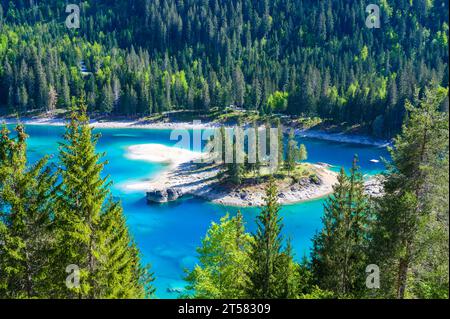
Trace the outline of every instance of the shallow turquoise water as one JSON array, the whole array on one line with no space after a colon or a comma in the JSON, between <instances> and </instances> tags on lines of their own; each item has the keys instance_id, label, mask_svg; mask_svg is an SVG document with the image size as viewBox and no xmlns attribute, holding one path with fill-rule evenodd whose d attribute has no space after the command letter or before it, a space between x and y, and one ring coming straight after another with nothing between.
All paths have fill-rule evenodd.
<instances>
[{"instance_id":1,"label":"shallow turquoise water","mask_svg":"<svg viewBox=\"0 0 450 319\"><path fill-rule=\"evenodd\" d=\"M212 221L218 221L225 213L235 214L238 209L208 203L194 198L186 198L178 202L162 205L147 205L144 193L124 191L123 184L130 181L143 180L156 176L164 167L164 165L126 159L126 147L132 145L150 143L158 143L173 146L177 141L170 141L170 130L128 129L98 129L94 130L102 135L98 144L98 150L107 153L106 158L109 162L105 170L114 182L113 191L114 196L122 201L128 224L135 239L143 255L143 260L151 264L156 277L157 296L161 298L177 298L176 294L168 293L167 288L183 287L183 269L194 267L196 260L195 250ZM365 174L375 174L383 169L382 163L372 163L370 160L388 156L386 149L369 146L318 140L304 138L301 142L305 144L308 150L310 162L324 162L335 165L337 170L341 165L347 168L351 165L353 154L358 154L360 160L359 164ZM283 235L291 238L297 260L308 254L312 237L321 227L321 218L323 210L323 199L299 204L284 206L281 213L284 221ZM52 154L57 157L58 144L64 129L60 127L30 126L25 129L30 136L28 144L29 161L33 162L45 154ZM246 220L249 232L255 229L254 218L259 210L254 208L241 209Z\"/></svg>"}]
</instances>

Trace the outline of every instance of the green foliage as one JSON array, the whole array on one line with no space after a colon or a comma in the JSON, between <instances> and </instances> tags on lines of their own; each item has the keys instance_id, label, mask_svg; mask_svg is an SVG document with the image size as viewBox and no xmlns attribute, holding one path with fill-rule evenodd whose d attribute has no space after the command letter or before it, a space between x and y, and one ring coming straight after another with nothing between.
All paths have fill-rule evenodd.
<instances>
[{"instance_id":1,"label":"green foliage","mask_svg":"<svg viewBox=\"0 0 450 319\"><path fill-rule=\"evenodd\" d=\"M288 243L286 250L282 250L282 242L281 231L282 227L281 220L279 216L280 205L278 203L278 192L273 178L270 178L266 193L266 205L257 218L257 231L255 235L250 254L252 262L252 268L249 273L250 282L247 291L249 297L266 299L275 298L291 298L296 297L297 287L293 284L297 281L296 277L298 273L295 268L298 267L293 264L291 249Z\"/></svg>"},{"instance_id":2,"label":"green foliage","mask_svg":"<svg viewBox=\"0 0 450 319\"><path fill-rule=\"evenodd\" d=\"M79 287L71 290L64 289L59 293L66 297L97 298L139 298L144 296L145 292L139 282L140 266L136 249L132 246L131 239L124 221L121 207L110 199L109 187L110 183L100 175L106 162L100 162L102 154L95 153L95 145L99 136L93 134L86 113L87 107L82 96L78 104L78 110L72 112L64 137L65 142L61 144L60 150L61 176L62 182L57 200L58 212L56 216L56 223L58 228L57 239L57 256L61 269L70 264L74 264L83 269Z\"/></svg>"},{"instance_id":3,"label":"green foliage","mask_svg":"<svg viewBox=\"0 0 450 319\"><path fill-rule=\"evenodd\" d=\"M299 148L295 138L294 132L292 129L289 134L286 149L286 153L285 168L288 172L289 177L296 170L297 166L297 161L303 161L307 160L307 152L306 148L304 144L301 144Z\"/></svg>"},{"instance_id":4,"label":"green foliage","mask_svg":"<svg viewBox=\"0 0 450 319\"><path fill-rule=\"evenodd\" d=\"M287 107L289 93L285 92L276 91L273 93L268 97L267 104L271 112L282 112L286 111Z\"/></svg>"},{"instance_id":5,"label":"green foliage","mask_svg":"<svg viewBox=\"0 0 450 319\"><path fill-rule=\"evenodd\" d=\"M448 296L448 123L448 114L439 111L448 94L447 90L427 91L416 107L407 101L408 118L403 127L402 133L394 139L394 147L390 149L392 159L384 185L386 194L377 204L376 224L374 228L371 260L384 269L382 279L385 284L383 290L384 296L398 298L415 297Z\"/></svg>"},{"instance_id":6,"label":"green foliage","mask_svg":"<svg viewBox=\"0 0 450 319\"><path fill-rule=\"evenodd\" d=\"M366 233L370 216L370 211L367 198L364 194L364 189L362 176L356 165L356 157L349 177L342 168L338 178L338 183L333 187L334 193L326 202L323 220L324 227L322 231L314 237L311 263L315 280L320 288L333 292L338 297L347 297L351 294L358 297L363 288L366 263L365 253L368 245Z\"/></svg>"},{"instance_id":7,"label":"green foliage","mask_svg":"<svg viewBox=\"0 0 450 319\"><path fill-rule=\"evenodd\" d=\"M308 159L308 155L306 147L304 144L301 144L299 149L299 153L298 157L300 161L306 161Z\"/></svg>"},{"instance_id":8,"label":"green foliage","mask_svg":"<svg viewBox=\"0 0 450 319\"><path fill-rule=\"evenodd\" d=\"M223 156L225 160L226 152L232 151L232 156L231 163L226 163L228 178L234 185L239 186L242 182L245 167L244 166L245 157L244 146L244 138L243 133L240 127L236 126L236 127L229 131L223 130L224 135L222 135L223 143L224 146L223 151ZM227 143L229 143L227 148Z\"/></svg>"},{"instance_id":9,"label":"green foliage","mask_svg":"<svg viewBox=\"0 0 450 319\"><path fill-rule=\"evenodd\" d=\"M52 237L52 219L56 177L48 166L46 168L47 158L44 158L31 167L26 167L26 134L22 125L16 126L17 138L13 139L9 137L9 131L3 126L0 139L0 263L0 298L26 298L49 297L52 287L56 284L53 280L53 271L50 258L54 243Z\"/></svg>"},{"instance_id":10,"label":"green foliage","mask_svg":"<svg viewBox=\"0 0 450 319\"><path fill-rule=\"evenodd\" d=\"M381 133L385 137L394 136L401 128L405 99L413 99L416 88L422 90L428 86L448 86L448 3L440 1L419 1L412 6L409 0L381 1L382 27L375 32L365 29L365 0L347 1L275 0L270 2L234 0L223 2L219 1L177 0L160 1L136 0L132 4L117 0L101 0L81 5L82 17L81 28L75 31L67 29L63 22L68 17L63 9L67 2L60 0L38 1L18 1L0 0L4 13L0 25L0 113L47 112L51 104L48 98L51 86L59 96L55 107L68 110L71 97L79 96L84 90L90 112L115 115L142 116L178 109L203 110L218 106L222 111L231 104L264 114L283 112L295 115L318 116L336 123L358 124L367 127L370 133ZM381 84L386 81L385 88L398 87L397 100L388 98ZM373 132L370 128L378 116L384 117L383 129Z\"/></svg>"},{"instance_id":11,"label":"green foliage","mask_svg":"<svg viewBox=\"0 0 450 319\"><path fill-rule=\"evenodd\" d=\"M248 279L247 274L251 268L251 261L248 254L253 238L245 232L242 215L239 214L235 217L231 218L227 215L221 219L220 224L213 223L202 241L202 246L197 249L199 256L199 263L193 270L189 272L186 278L189 284L187 289L193 291L193 298L227 299L244 298L245 296L244 292Z\"/></svg>"}]
</instances>

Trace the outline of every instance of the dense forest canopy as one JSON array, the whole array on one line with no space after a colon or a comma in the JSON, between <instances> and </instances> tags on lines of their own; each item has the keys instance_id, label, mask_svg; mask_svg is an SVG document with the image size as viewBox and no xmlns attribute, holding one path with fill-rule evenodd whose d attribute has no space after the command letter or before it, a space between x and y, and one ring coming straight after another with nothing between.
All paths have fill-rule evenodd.
<instances>
[{"instance_id":1,"label":"dense forest canopy","mask_svg":"<svg viewBox=\"0 0 450 319\"><path fill-rule=\"evenodd\" d=\"M213 107L225 108L230 105L236 105L265 114L283 112L294 115L317 116L339 123L362 124L374 135L390 137L399 131L405 114L405 100L416 100L423 95L426 87L448 86L448 0L379 0L375 3L381 7L381 28L366 28L366 1L327 0L323 1L305 0L180 0L80 1L81 21L79 29L69 29L65 26L67 1L0 0L0 113L7 114L70 108L73 97L86 93L89 111L114 115L141 116L176 109L190 109L206 111Z\"/></svg>"}]
</instances>

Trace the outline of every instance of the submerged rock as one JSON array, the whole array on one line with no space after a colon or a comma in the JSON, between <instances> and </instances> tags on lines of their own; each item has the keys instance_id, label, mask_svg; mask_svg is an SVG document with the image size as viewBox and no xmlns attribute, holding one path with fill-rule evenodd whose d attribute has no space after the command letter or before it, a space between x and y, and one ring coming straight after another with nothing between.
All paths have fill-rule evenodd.
<instances>
[{"instance_id":1,"label":"submerged rock","mask_svg":"<svg viewBox=\"0 0 450 319\"><path fill-rule=\"evenodd\" d=\"M181 293L185 290L183 288L173 287L175 288L170 287L168 289L167 287L167 292L170 293Z\"/></svg>"},{"instance_id":2,"label":"submerged rock","mask_svg":"<svg viewBox=\"0 0 450 319\"><path fill-rule=\"evenodd\" d=\"M149 191L146 196L149 203L165 203L173 201L175 201L181 197L183 195L180 189L174 188L170 188L166 189Z\"/></svg>"},{"instance_id":3,"label":"submerged rock","mask_svg":"<svg viewBox=\"0 0 450 319\"><path fill-rule=\"evenodd\" d=\"M240 198L244 200L248 199L249 194L245 192L243 192L240 194Z\"/></svg>"},{"instance_id":4,"label":"submerged rock","mask_svg":"<svg viewBox=\"0 0 450 319\"><path fill-rule=\"evenodd\" d=\"M151 191L147 192L147 200L148 202L159 203L163 203L168 201L167 196L167 192L164 190L153 190L155 191Z\"/></svg>"},{"instance_id":5,"label":"submerged rock","mask_svg":"<svg viewBox=\"0 0 450 319\"><path fill-rule=\"evenodd\" d=\"M183 195L181 191L182 190L180 190L176 188L170 188L168 189L167 190L167 197L168 201L174 201L178 199Z\"/></svg>"}]
</instances>

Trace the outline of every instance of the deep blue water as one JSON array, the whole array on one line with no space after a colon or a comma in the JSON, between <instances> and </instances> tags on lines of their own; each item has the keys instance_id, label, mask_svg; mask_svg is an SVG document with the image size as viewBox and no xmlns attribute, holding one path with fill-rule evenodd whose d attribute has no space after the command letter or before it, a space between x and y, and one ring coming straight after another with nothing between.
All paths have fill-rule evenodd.
<instances>
[{"instance_id":1,"label":"deep blue water","mask_svg":"<svg viewBox=\"0 0 450 319\"><path fill-rule=\"evenodd\" d=\"M131 160L125 157L127 146L149 143L157 143L173 146L177 141L170 141L170 130L130 129L95 129L101 135L97 150L106 153L106 158L109 162L104 172L110 175L113 182L113 194L122 201L128 224L143 256L143 261L151 264L156 277L157 296L161 298L177 298L176 294L169 293L166 289L183 287L183 269L194 267L196 260L196 249L212 221L218 221L225 213L235 214L238 209L208 203L194 198L186 198L178 202L162 205L146 205L145 193L124 191L123 186L126 182L149 179L157 175L165 167L161 164ZM370 160L388 156L386 149L377 147L304 138L300 141L308 148L309 162L324 162L335 165L337 169L342 166L348 169L352 162L353 155L358 154L361 168L364 174L373 174L383 170L383 164L370 162ZM299 204L284 206L281 213L284 223L283 234L291 239L297 260L309 254L312 236L321 228L321 218L323 210L323 200L316 200ZM28 143L29 162L34 162L43 155L50 154L57 156L58 143L65 128L50 126L29 126L25 129L30 136ZM259 210L254 208L241 209L246 220L248 231L255 231L254 219Z\"/></svg>"}]
</instances>

